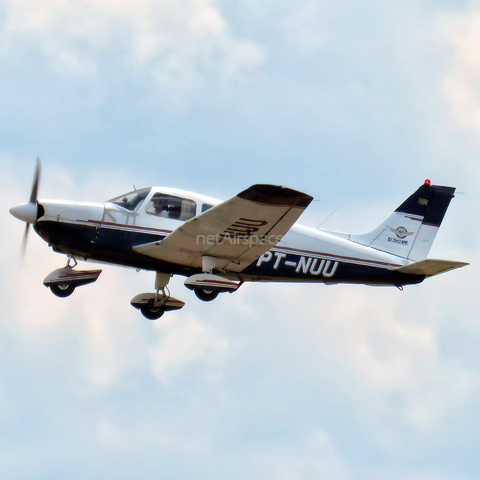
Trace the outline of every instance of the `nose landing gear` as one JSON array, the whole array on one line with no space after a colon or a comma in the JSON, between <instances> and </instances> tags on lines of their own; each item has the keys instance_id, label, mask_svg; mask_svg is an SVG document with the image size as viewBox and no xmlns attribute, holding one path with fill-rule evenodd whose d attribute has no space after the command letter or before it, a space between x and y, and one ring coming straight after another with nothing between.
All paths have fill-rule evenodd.
<instances>
[{"instance_id":1,"label":"nose landing gear","mask_svg":"<svg viewBox=\"0 0 480 480\"><path fill-rule=\"evenodd\" d=\"M75 290L75 285L71 284L67 284L63 283L65 284L54 284L50 285L50 289L52 293L58 297L63 298L70 296Z\"/></svg>"},{"instance_id":2,"label":"nose landing gear","mask_svg":"<svg viewBox=\"0 0 480 480\"><path fill-rule=\"evenodd\" d=\"M70 263L73 257L69 257L66 267L55 270L46 277L43 283L46 287L49 287L54 295L63 298L70 296L74 292L76 287L81 286L95 282L98 278L102 271L103 270L78 271L80 270L73 270L77 263L73 258L74 265L70 267Z\"/></svg>"}]
</instances>

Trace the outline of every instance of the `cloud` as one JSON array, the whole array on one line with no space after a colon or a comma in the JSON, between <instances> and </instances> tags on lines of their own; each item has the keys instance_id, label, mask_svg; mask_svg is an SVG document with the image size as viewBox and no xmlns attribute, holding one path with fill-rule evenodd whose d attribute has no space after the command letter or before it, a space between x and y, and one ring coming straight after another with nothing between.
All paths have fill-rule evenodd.
<instances>
[{"instance_id":1,"label":"cloud","mask_svg":"<svg viewBox=\"0 0 480 480\"><path fill-rule=\"evenodd\" d=\"M464 127L476 130L480 130L480 94L478 90L478 84L480 80L480 11L472 2L465 12L439 16L439 23L444 41L450 49L450 53L444 88L445 92L451 103L452 109L458 122Z\"/></svg>"},{"instance_id":2,"label":"cloud","mask_svg":"<svg viewBox=\"0 0 480 480\"><path fill-rule=\"evenodd\" d=\"M277 480L297 480L321 478L336 480L347 480L355 478L347 466L344 458L339 453L330 434L318 429L313 429L295 446L276 445L276 448L271 446L260 446L258 452L253 457L256 461L254 465L258 478L273 478Z\"/></svg>"},{"instance_id":3,"label":"cloud","mask_svg":"<svg viewBox=\"0 0 480 480\"><path fill-rule=\"evenodd\" d=\"M459 357L447 358L441 348L439 330L446 328L443 323L454 318L456 325L463 324L468 330L469 314L476 308L470 304L465 313L459 312L453 317L442 311L445 305L456 304L450 297L451 283L446 277L427 280L421 287L409 287L403 293L393 289L356 286L288 285L275 285L264 287L261 294L250 292L255 298L261 295L264 309L274 318L282 319L278 329L297 329L298 333L291 338L302 352L305 364L317 373L318 378L313 381L328 385L329 392L341 402L348 404L346 408L379 447L391 453L408 454L412 443L426 449L425 440L435 442L456 426L449 419L454 411L471 408L479 391L480 379L477 371L470 365L459 362ZM286 327L284 319L290 319L291 326ZM462 280L467 284L469 275L467 277ZM476 327L470 334L476 335ZM289 299L279 303L278 299ZM277 344L282 341L275 337Z\"/></svg>"},{"instance_id":4,"label":"cloud","mask_svg":"<svg viewBox=\"0 0 480 480\"><path fill-rule=\"evenodd\" d=\"M478 229L474 221L478 204L478 145L467 144L449 119L447 132L440 127L453 108L460 124L477 131L476 55L478 16L474 8L446 18L418 4L344 2L223 2L203 0L153 1L4 1L0 52L4 61L5 139L12 154L0 154L0 199L7 208L28 198L33 170L32 145L47 145L40 197L101 201L157 180L179 187L215 189L225 196L235 194L236 186L260 181L284 183L318 195L325 211L306 224L317 224L341 203L343 207L324 227L359 232L376 227L428 172L434 182L453 182L469 195L456 197L432 251L432 257L471 261L473 266L437 277L404 291L356 286L246 284L234 295L221 295L212 303L199 302L180 279L172 281L171 293L186 301L186 307L150 323L128 304L133 295L153 289L153 274L106 266L97 283L80 288L69 299L58 299L42 286L43 277L66 262L32 232L23 267L16 257L25 226L2 209L0 360L1 478L84 478L92 475L117 478L176 478L309 480L319 478L473 478L477 478L479 371ZM197 108L180 123L157 102L147 102L155 93L167 105L191 101ZM213 103L209 93L242 82L226 101ZM463 172L464 158L472 159L472 175L467 179ZM65 168L54 167L55 157L65 159ZM441 100L435 95L445 85Z\"/></svg>"},{"instance_id":5,"label":"cloud","mask_svg":"<svg viewBox=\"0 0 480 480\"><path fill-rule=\"evenodd\" d=\"M159 324L163 335L158 345L150 350L152 361L152 369L160 380L167 383L174 376L181 374L183 369L194 366L197 368L205 369L203 362L207 356L211 363L208 368L211 372L209 380L214 380L215 365L220 365L229 348L228 341L217 331L211 326L190 314L183 317L181 321L172 317Z\"/></svg>"},{"instance_id":6,"label":"cloud","mask_svg":"<svg viewBox=\"0 0 480 480\"><path fill-rule=\"evenodd\" d=\"M358 458L386 459L382 473L395 471L398 460L414 465L408 476L419 475L415 463L434 452L460 451L476 431L475 404L479 394L476 311L478 276L473 267L434 278L404 291L356 286L290 285L245 285L233 295L223 295L211 303L202 303L183 287L181 279L171 285L172 294L188 302L183 311L168 313L157 322L148 322L127 303L135 294L152 289L153 274L106 267L97 284L80 288L70 299L57 299L40 284L48 272L64 264L65 257L52 253L45 243L32 233L24 267L19 269L16 254L24 226L3 209L0 220L8 229L1 254L4 272L0 284L3 298L1 360L7 367L0 372L0 405L5 413L0 420L9 432L0 443L8 454L1 462L14 479L19 474L18 459L32 451L36 453L22 473L59 471L88 457L99 472L126 479L140 465L150 477L175 471L180 479L202 474L209 478L263 478L273 471L279 480L325 478L349 479L372 468ZM80 176L45 164L40 196L98 201L129 189L130 180L96 169ZM1 155L0 201L7 207L28 198L34 162ZM478 251L473 243L459 258L478 263ZM357 204L352 216L360 216L365 207ZM474 339L467 350L465 338Z\"/></svg>"},{"instance_id":7,"label":"cloud","mask_svg":"<svg viewBox=\"0 0 480 480\"><path fill-rule=\"evenodd\" d=\"M52 295L41 283L48 273L65 265L67 258L54 252L31 230L23 266L20 260L20 243L25 227L4 209L0 215L0 221L13 227L4 248L4 266L11 274L0 280L3 293L8 298L22 298L22 291L29 292L24 301L13 303L4 313L4 319L10 318L6 328L25 342L39 341L40 349L49 346L55 350L67 342L76 353L76 367L84 379L79 391L107 390L118 387L134 368L145 368L165 383L173 377L184 374L183 370L194 364L203 371L221 364L229 344L216 329L188 313L179 312L157 323L148 322L129 303L130 299L139 292L153 290L154 274L145 272L137 273L132 269L121 269L105 265L101 266L80 262L77 269L103 268L103 272L95 284L77 289L71 297L62 300ZM109 191L118 193L125 189L110 176L108 180L100 174L92 174L78 181L64 169L44 168L40 189L40 198L46 198L41 192L49 192L47 197L102 201ZM11 168L11 157L3 156L0 160L5 167L0 188L0 197L4 205L12 206L28 199L30 184L28 168L34 162L25 162L25 168ZM145 331L139 332L136 327L144 322L151 339L145 343ZM187 292L181 282L172 281L174 288ZM19 171L27 171L27 175L18 175ZM71 338L73 329L76 339ZM201 364L204 359L208 364Z\"/></svg>"},{"instance_id":8,"label":"cloud","mask_svg":"<svg viewBox=\"0 0 480 480\"><path fill-rule=\"evenodd\" d=\"M210 82L218 84L236 79L251 68L256 67L264 61L265 53L262 47L246 39L236 37L218 9L215 0L168 0L160 2L153 0L140 0L134 3L129 1L89 0L60 2L53 0L37 2L31 0L7 1L3 33L4 51L20 55L35 51L60 75L96 82L109 79L110 84L115 84L115 78L126 76L132 80L162 88L188 90L204 87Z\"/></svg>"}]
</instances>

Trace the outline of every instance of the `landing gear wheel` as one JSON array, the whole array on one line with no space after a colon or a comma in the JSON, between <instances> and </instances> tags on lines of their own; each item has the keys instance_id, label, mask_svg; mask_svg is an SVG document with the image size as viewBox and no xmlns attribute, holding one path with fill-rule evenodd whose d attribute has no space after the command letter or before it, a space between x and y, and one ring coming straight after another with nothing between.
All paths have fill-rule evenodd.
<instances>
[{"instance_id":1,"label":"landing gear wheel","mask_svg":"<svg viewBox=\"0 0 480 480\"><path fill-rule=\"evenodd\" d=\"M145 318L146 318L150 320L156 320L160 318L164 313L165 312L164 308L160 307L155 307L153 302L148 302L147 304L143 305L140 309Z\"/></svg>"},{"instance_id":2,"label":"landing gear wheel","mask_svg":"<svg viewBox=\"0 0 480 480\"><path fill-rule=\"evenodd\" d=\"M198 288L194 290L194 291L196 295L200 300L205 301L211 301L215 299L218 296L219 292L215 290L200 289Z\"/></svg>"},{"instance_id":3,"label":"landing gear wheel","mask_svg":"<svg viewBox=\"0 0 480 480\"><path fill-rule=\"evenodd\" d=\"M69 284L60 284L58 285L51 285L50 288L53 294L59 297L64 298L69 296L73 293L75 289L75 285Z\"/></svg>"}]
</instances>

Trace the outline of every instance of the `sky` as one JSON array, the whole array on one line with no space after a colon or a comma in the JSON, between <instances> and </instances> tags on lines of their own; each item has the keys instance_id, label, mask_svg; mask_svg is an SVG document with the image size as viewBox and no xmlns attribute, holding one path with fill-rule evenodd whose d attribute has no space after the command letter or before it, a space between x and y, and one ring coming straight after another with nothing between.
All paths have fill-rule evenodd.
<instances>
[{"instance_id":1,"label":"sky","mask_svg":"<svg viewBox=\"0 0 480 480\"><path fill-rule=\"evenodd\" d=\"M0 389L0 480L96 479L241 480L477 480L479 471L480 385L478 263L480 259L478 215L480 202L480 1L306 0L135 0L0 0L0 175L1 221L5 229L1 248ZM9 207L28 200L37 155L44 164L39 197L99 202L153 183L226 199L255 183L283 184L316 197L299 223L358 234L372 230L428 177L436 184L458 187L429 257L470 262L469 266L403 289L350 286L246 284L235 294L222 294L212 303L201 302L175 278L169 286L173 295L187 302L185 308L149 322L128 304L134 295L153 289L154 273L105 266L98 283L77 289L73 297L57 299L42 284L43 278L66 262L32 232L24 261L19 257L24 225L8 214Z\"/></svg>"}]
</instances>

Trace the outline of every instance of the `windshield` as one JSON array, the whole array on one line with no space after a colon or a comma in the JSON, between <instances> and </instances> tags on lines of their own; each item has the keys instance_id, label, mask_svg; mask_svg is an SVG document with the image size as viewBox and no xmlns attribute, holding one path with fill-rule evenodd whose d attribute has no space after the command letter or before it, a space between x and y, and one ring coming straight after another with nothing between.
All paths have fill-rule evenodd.
<instances>
[{"instance_id":1,"label":"windshield","mask_svg":"<svg viewBox=\"0 0 480 480\"><path fill-rule=\"evenodd\" d=\"M147 188L138 190L113 198L109 202L124 208L131 211L135 210L144 200L150 192L151 188Z\"/></svg>"}]
</instances>

